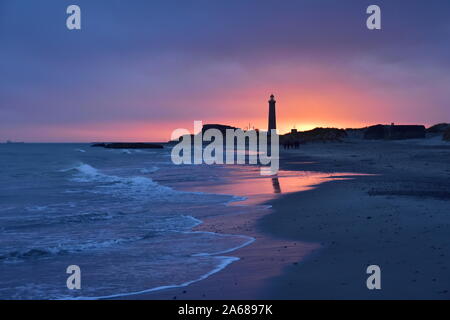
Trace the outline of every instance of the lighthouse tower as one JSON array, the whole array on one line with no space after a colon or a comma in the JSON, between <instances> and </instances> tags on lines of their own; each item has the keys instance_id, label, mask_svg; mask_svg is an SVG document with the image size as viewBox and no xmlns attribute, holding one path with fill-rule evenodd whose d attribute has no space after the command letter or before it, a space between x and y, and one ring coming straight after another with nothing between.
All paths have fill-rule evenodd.
<instances>
[{"instance_id":1,"label":"lighthouse tower","mask_svg":"<svg viewBox=\"0 0 450 320\"><path fill-rule=\"evenodd\" d=\"M275 108L276 102L274 98L274 97L273 93L270 97L269 104L269 109L268 126L268 130L269 134L271 129L276 129L276 110Z\"/></svg>"}]
</instances>

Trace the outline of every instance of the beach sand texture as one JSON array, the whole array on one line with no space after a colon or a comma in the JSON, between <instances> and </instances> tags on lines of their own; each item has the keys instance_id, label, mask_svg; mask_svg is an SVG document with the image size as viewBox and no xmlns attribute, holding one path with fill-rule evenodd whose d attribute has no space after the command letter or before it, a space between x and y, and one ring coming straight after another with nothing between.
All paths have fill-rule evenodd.
<instances>
[{"instance_id":1,"label":"beach sand texture","mask_svg":"<svg viewBox=\"0 0 450 320\"><path fill-rule=\"evenodd\" d=\"M220 272L187 287L130 297L132 299L450 299L450 145L443 143L426 144L417 140L399 142L348 140L341 143L311 144L303 145L297 150L282 151L280 168L291 171L342 172L368 174L325 182L309 190L281 195L267 202L273 208L249 214L217 217L206 220L198 229L224 233L246 234L256 238L255 243L231 253L241 259ZM366 267L373 264L380 265L382 290L368 290L366 286Z\"/></svg>"}]
</instances>

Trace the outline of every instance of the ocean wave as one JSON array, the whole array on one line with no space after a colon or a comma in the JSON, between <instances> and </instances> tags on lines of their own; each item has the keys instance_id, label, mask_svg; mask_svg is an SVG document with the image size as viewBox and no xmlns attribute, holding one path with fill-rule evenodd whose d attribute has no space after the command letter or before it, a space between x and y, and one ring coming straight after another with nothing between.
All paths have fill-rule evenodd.
<instances>
[{"instance_id":1,"label":"ocean wave","mask_svg":"<svg viewBox=\"0 0 450 320\"><path fill-rule=\"evenodd\" d=\"M240 260L240 258L234 257L220 256L215 257L221 260L221 261L214 269L202 275L196 279L184 282L185 283L167 285L155 287L140 291L121 293L110 295L103 296L89 297L83 296L77 297L63 296L58 299L65 300L97 300L117 298L142 294L158 291L169 289L177 288L186 287L192 284L206 279L212 275L219 272L224 269L229 265L234 262Z\"/></svg>"},{"instance_id":2,"label":"ocean wave","mask_svg":"<svg viewBox=\"0 0 450 320\"><path fill-rule=\"evenodd\" d=\"M113 183L111 184L97 186L95 190L92 190L93 193L104 194L108 194L120 198L126 197L135 200L142 200L146 201L153 200L161 200L169 198L175 202L176 200L175 195L179 195L183 193L166 186L163 186L153 181L151 178L139 176L129 177L121 178L117 177L111 178Z\"/></svg>"},{"instance_id":3,"label":"ocean wave","mask_svg":"<svg viewBox=\"0 0 450 320\"><path fill-rule=\"evenodd\" d=\"M196 233L213 234L217 236L228 236L239 237L246 240L243 244L229 249L218 252L206 253L198 253L191 256L199 257L210 256L220 260L216 266L216 267L195 279L186 281L182 283L159 286L139 291L119 293L111 295L89 297L85 296L79 297L72 297L64 296L59 299L76 300L95 300L117 298L142 294L158 291L176 288L186 287L194 283L207 279L212 275L221 271L234 262L240 260L240 258L231 256L221 256L221 254L229 253L244 247L252 243L257 239L247 236L220 234L212 232L192 231L194 232L182 232L185 233ZM189 216L195 222L201 223L201 221L193 217Z\"/></svg>"},{"instance_id":4,"label":"ocean wave","mask_svg":"<svg viewBox=\"0 0 450 320\"><path fill-rule=\"evenodd\" d=\"M16 250L0 254L0 261L12 261L25 260L60 255L70 254L84 252L89 250L102 249L126 243L149 239L155 237L154 233L150 232L143 236L115 239L100 241L89 241L84 243L74 244L67 244L50 247L40 248L30 248L22 250Z\"/></svg>"},{"instance_id":5,"label":"ocean wave","mask_svg":"<svg viewBox=\"0 0 450 320\"><path fill-rule=\"evenodd\" d=\"M112 219L116 216L111 213L107 212L94 212L92 213L87 213L58 215L52 215L33 217L27 219L25 218L20 221L15 223L11 223L6 229L10 230L24 228L37 228L45 226L67 224L73 224L91 222L103 221ZM44 212L47 213L54 213L61 211L56 208L52 208L48 207L50 208Z\"/></svg>"},{"instance_id":6,"label":"ocean wave","mask_svg":"<svg viewBox=\"0 0 450 320\"><path fill-rule=\"evenodd\" d=\"M235 199L235 196L200 192L189 192L176 190L170 187L161 185L150 178L151 177L141 176L121 177L113 175L108 175L101 172L88 164L83 163L66 171L75 171L75 176L71 178L72 181L82 183L98 183L93 188L82 190L98 194L106 194L120 198L130 198L134 200L151 201L168 201L172 203L181 202L226 203L231 199Z\"/></svg>"},{"instance_id":7,"label":"ocean wave","mask_svg":"<svg viewBox=\"0 0 450 320\"><path fill-rule=\"evenodd\" d=\"M80 182L89 182L122 183L135 183L141 185L161 186L151 179L152 178L138 176L132 177L121 177L113 175L109 175L102 173L97 169L88 164L82 163L81 164L65 171L75 171L76 173L75 177L70 180ZM168 187L163 188L167 189L174 190Z\"/></svg>"},{"instance_id":8,"label":"ocean wave","mask_svg":"<svg viewBox=\"0 0 450 320\"><path fill-rule=\"evenodd\" d=\"M25 210L31 212L37 212L48 211L50 207L48 206L40 206L34 205L36 206L29 206L25 207Z\"/></svg>"},{"instance_id":9,"label":"ocean wave","mask_svg":"<svg viewBox=\"0 0 450 320\"><path fill-rule=\"evenodd\" d=\"M191 231L189 232L179 232L186 234L209 234L217 236L229 237L229 236L241 238L245 241L241 244L222 251L207 253L199 253L191 255L194 257L203 257L208 256L213 257L219 260L216 267L195 279L186 281L181 283L170 284L151 288L139 291L119 293L110 295L98 296L90 297L86 296L72 297L65 296L58 299L73 300L95 300L117 298L142 294L175 288L186 287L194 283L207 279L212 275L219 272L224 269L233 262L240 260L240 258L231 256L221 256L224 254L232 252L247 246L255 241L256 239L252 237L241 235L219 234L221 233L198 231ZM202 221L191 216L184 216L190 219L196 225L200 225Z\"/></svg>"},{"instance_id":10,"label":"ocean wave","mask_svg":"<svg viewBox=\"0 0 450 320\"><path fill-rule=\"evenodd\" d=\"M192 255L197 257L206 256L214 256L218 255L225 254L235 251L249 245L255 241L256 239L252 237L243 235L239 235L223 234L213 232L201 231L193 231L189 232L183 232L186 233L195 233L212 234L216 236L225 237L231 237L240 238L245 240L241 245L224 250L219 251L215 252L205 253L199 253Z\"/></svg>"},{"instance_id":11,"label":"ocean wave","mask_svg":"<svg viewBox=\"0 0 450 320\"><path fill-rule=\"evenodd\" d=\"M148 168L144 168L140 169L140 173L145 174L147 174L155 172L159 170L160 168L155 166L154 167Z\"/></svg>"},{"instance_id":12,"label":"ocean wave","mask_svg":"<svg viewBox=\"0 0 450 320\"><path fill-rule=\"evenodd\" d=\"M81 163L81 164L77 166L70 169L65 170L70 171L74 170L78 172L80 174L78 178L80 178L82 182L83 181L94 181L103 178L107 178L105 177L111 178L111 176L109 176L102 174L95 168L89 165L90 164Z\"/></svg>"},{"instance_id":13,"label":"ocean wave","mask_svg":"<svg viewBox=\"0 0 450 320\"><path fill-rule=\"evenodd\" d=\"M0 208L0 212L12 210L16 208L15 206L6 206L8 207L4 207Z\"/></svg>"}]
</instances>

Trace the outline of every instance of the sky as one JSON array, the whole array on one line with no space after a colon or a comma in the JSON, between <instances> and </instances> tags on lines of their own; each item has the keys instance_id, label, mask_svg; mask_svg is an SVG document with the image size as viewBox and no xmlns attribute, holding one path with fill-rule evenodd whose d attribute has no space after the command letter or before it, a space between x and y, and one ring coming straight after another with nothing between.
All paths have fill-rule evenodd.
<instances>
[{"instance_id":1,"label":"sky","mask_svg":"<svg viewBox=\"0 0 450 320\"><path fill-rule=\"evenodd\" d=\"M273 92L277 101L277 123L280 134L295 128L302 130L317 127L361 127L378 123L419 124L429 125L450 120L450 0L194 0L39 0L0 0L0 141L8 140L38 142L143 141L168 141L174 129L183 128L193 131L193 121L227 124L243 128L249 126L267 129L268 98ZM382 30L368 30L366 26L366 8L374 3L381 7ZM81 30L68 30L66 26L66 7L76 3L81 9Z\"/></svg>"}]
</instances>

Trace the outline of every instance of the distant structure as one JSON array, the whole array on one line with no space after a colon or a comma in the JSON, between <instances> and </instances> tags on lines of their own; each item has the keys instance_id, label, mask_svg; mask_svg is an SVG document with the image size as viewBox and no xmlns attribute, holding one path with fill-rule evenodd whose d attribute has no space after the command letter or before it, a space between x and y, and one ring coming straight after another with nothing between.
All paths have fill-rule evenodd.
<instances>
[{"instance_id":1,"label":"distant structure","mask_svg":"<svg viewBox=\"0 0 450 320\"><path fill-rule=\"evenodd\" d=\"M392 123L391 125L381 125L381 124L368 127L364 133L364 139L373 140L395 140L410 139L425 138L426 134L425 127L422 125L396 125Z\"/></svg>"},{"instance_id":2,"label":"distant structure","mask_svg":"<svg viewBox=\"0 0 450 320\"><path fill-rule=\"evenodd\" d=\"M268 127L268 131L269 133L271 129L276 129L276 107L275 109L276 102L274 98L274 97L273 93L270 97L269 104L269 108Z\"/></svg>"},{"instance_id":3,"label":"distant structure","mask_svg":"<svg viewBox=\"0 0 450 320\"><path fill-rule=\"evenodd\" d=\"M204 124L202 128L202 134L204 134L207 130L212 129L216 129L220 131L223 135L226 135L226 130L229 129L235 130L239 128L237 128L232 126L219 124Z\"/></svg>"}]
</instances>

